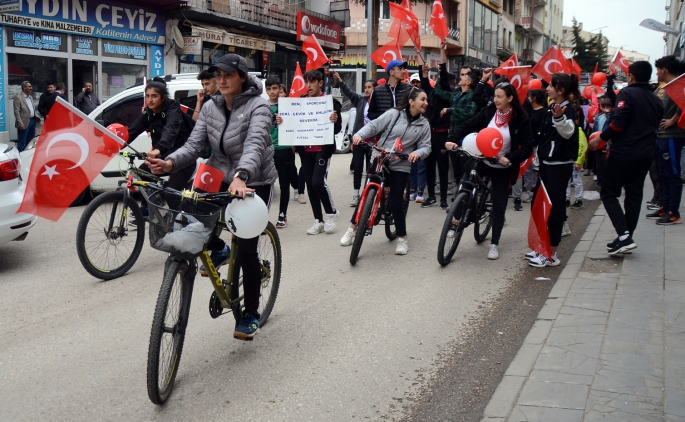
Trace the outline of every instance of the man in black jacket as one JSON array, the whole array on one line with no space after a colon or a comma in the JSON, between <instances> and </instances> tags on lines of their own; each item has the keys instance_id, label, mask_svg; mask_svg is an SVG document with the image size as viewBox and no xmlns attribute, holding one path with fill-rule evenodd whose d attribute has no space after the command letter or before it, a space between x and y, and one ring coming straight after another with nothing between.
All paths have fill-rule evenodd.
<instances>
[{"instance_id":1,"label":"man in black jacket","mask_svg":"<svg viewBox=\"0 0 685 422\"><path fill-rule=\"evenodd\" d=\"M47 92L43 93L39 98L38 111L43 118L45 119L55 102L58 95L55 91L56 85L52 82L48 82L47 87Z\"/></svg>"},{"instance_id":2,"label":"man in black jacket","mask_svg":"<svg viewBox=\"0 0 685 422\"><path fill-rule=\"evenodd\" d=\"M652 67L647 61L637 61L629 66L628 85L619 92L614 110L611 116L608 129L604 130L599 138L589 143L591 149L596 149L600 141L610 142L608 154L601 183L601 198L618 236L615 240L607 245L608 253L614 255L626 253L637 247L632 237L637 225L643 193L644 182L652 162L657 129L664 111L663 104L652 91L649 82L652 72ZM625 189L625 214L619 202L622 189Z\"/></svg>"},{"instance_id":3,"label":"man in black jacket","mask_svg":"<svg viewBox=\"0 0 685 422\"><path fill-rule=\"evenodd\" d=\"M389 76L386 83L378 86L375 89L370 102L368 112L368 118L373 121L390 109L397 106L405 93L411 86L410 84L401 82L404 77L404 73L407 67L407 62L403 62L399 60L391 60L386 67L386 72Z\"/></svg>"}]
</instances>

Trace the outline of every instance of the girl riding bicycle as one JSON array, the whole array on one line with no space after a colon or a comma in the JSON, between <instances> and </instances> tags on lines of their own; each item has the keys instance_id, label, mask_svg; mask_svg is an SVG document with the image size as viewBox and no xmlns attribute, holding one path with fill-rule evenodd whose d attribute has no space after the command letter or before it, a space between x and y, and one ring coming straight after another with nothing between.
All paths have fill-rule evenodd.
<instances>
[{"instance_id":1,"label":"girl riding bicycle","mask_svg":"<svg viewBox=\"0 0 685 422\"><path fill-rule=\"evenodd\" d=\"M422 89L414 87L409 89L402 99L399 106L389 110L375 120L371 121L354 135L353 140L354 145L358 145L365 139L371 138L383 132L378 146L384 148L391 148L397 138L401 139L404 152L411 151L407 161L397 160L390 165L392 179L390 187L389 200L398 237L395 254L400 255L406 255L408 251L406 223L403 201L404 188L409 178L411 163L424 159L431 153L430 134L430 126L428 120L422 116L427 107L427 95ZM349 246L354 242L356 227L354 223L354 217L357 212L356 207L352 219L352 225L341 239L341 246Z\"/></svg>"},{"instance_id":2,"label":"girl riding bicycle","mask_svg":"<svg viewBox=\"0 0 685 422\"><path fill-rule=\"evenodd\" d=\"M257 79L249 75L246 59L236 54L227 54L222 57L217 64L209 68L209 72L215 72L220 95L213 96L202 108L196 125L185 145L164 159L152 158L146 160L153 173L158 174L176 171L194 163L208 146L214 151L207 164L222 171L224 175L221 190L244 196L246 192L255 192L269 206L277 174L274 163L274 150L269 132L271 125L271 114L267 102L261 97L262 85ZM239 257L243 275L244 299L244 310L242 320L235 329L234 337L243 340L251 339L258 333L260 316L258 310L260 297L261 269L258 257L258 237L250 239L238 239ZM211 257L215 268L226 264L230 255L222 240L217 237L210 241Z\"/></svg>"},{"instance_id":3,"label":"girl riding bicycle","mask_svg":"<svg viewBox=\"0 0 685 422\"><path fill-rule=\"evenodd\" d=\"M498 246L505 219L505 213L508 200L508 187L516 182L520 163L531 156L533 138L529 119L522 107L515 88L502 77L495 86L495 95L492 103L484 108L475 116L459 126L457 130L450 134L445 146L449 150L456 148L466 135L490 127L496 128L501 134L504 142L498 157L499 164L492 164L483 162L489 166L482 168L478 171L485 174L490 178L492 184L493 222L491 244L487 258L495 260L499 257Z\"/></svg>"}]
</instances>

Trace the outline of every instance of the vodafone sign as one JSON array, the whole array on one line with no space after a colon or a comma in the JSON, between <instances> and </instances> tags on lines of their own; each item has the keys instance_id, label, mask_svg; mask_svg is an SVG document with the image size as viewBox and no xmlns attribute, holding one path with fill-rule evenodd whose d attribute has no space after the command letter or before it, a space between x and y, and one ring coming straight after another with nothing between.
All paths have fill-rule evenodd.
<instances>
[{"instance_id":1,"label":"vodafone sign","mask_svg":"<svg viewBox=\"0 0 685 422\"><path fill-rule=\"evenodd\" d=\"M312 34L316 35L316 39L318 40L322 47L325 47L336 50L340 47L341 32L342 28L339 24L329 21L324 20L319 18L302 12L298 12L297 17L297 40L302 41Z\"/></svg>"}]
</instances>

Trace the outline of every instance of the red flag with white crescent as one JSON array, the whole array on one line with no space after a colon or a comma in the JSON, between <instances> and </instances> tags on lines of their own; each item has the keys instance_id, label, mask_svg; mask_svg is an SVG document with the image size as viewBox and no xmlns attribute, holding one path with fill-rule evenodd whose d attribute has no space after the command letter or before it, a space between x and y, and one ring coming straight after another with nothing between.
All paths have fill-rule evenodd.
<instances>
[{"instance_id":1,"label":"red flag with white crescent","mask_svg":"<svg viewBox=\"0 0 685 422\"><path fill-rule=\"evenodd\" d=\"M408 35L409 39L411 39L417 49L421 49L421 41L419 33L419 24L418 19L412 11L394 3L389 2L391 16L395 19L401 21L400 26L401 30L397 33L389 32L389 36L398 40L400 46L405 45L402 41L402 32L405 31Z\"/></svg>"},{"instance_id":2,"label":"red flag with white crescent","mask_svg":"<svg viewBox=\"0 0 685 422\"><path fill-rule=\"evenodd\" d=\"M398 60L402 61L402 57L400 49L397 43L397 40L394 39L386 44L380 47L370 55L371 59L380 66L385 69L388 63L393 60Z\"/></svg>"},{"instance_id":3,"label":"red flag with white crescent","mask_svg":"<svg viewBox=\"0 0 685 422\"><path fill-rule=\"evenodd\" d=\"M433 30L434 34L444 41L449 33L449 31L446 20L443 7L441 0L435 0L433 4L432 11L429 23L429 27Z\"/></svg>"},{"instance_id":4,"label":"red flag with white crescent","mask_svg":"<svg viewBox=\"0 0 685 422\"><path fill-rule=\"evenodd\" d=\"M534 159L534 152L530 157L525 160L520 164L519 175L518 174L517 180L521 178L527 171L530 167Z\"/></svg>"},{"instance_id":5,"label":"red flag with white crescent","mask_svg":"<svg viewBox=\"0 0 685 422\"><path fill-rule=\"evenodd\" d=\"M311 70L315 70L321 67L325 64L329 62L329 60L326 55L315 36L312 34L303 41L303 50L307 57L305 72Z\"/></svg>"},{"instance_id":6,"label":"red flag with white crescent","mask_svg":"<svg viewBox=\"0 0 685 422\"><path fill-rule=\"evenodd\" d=\"M193 187L209 193L215 193L219 192L224 174L219 170L204 163L202 163L198 166L193 185Z\"/></svg>"},{"instance_id":7,"label":"red flag with white crescent","mask_svg":"<svg viewBox=\"0 0 685 422\"><path fill-rule=\"evenodd\" d=\"M516 67L505 67L499 69L502 76L505 76L509 79L509 83L516 89L521 105L525 102L529 88L530 77L532 70L531 66L520 66Z\"/></svg>"},{"instance_id":8,"label":"red flag with white crescent","mask_svg":"<svg viewBox=\"0 0 685 422\"><path fill-rule=\"evenodd\" d=\"M303 95L307 94L306 84L305 83L299 62L296 65L295 75L291 84L291 88L289 93L289 97L300 97Z\"/></svg>"},{"instance_id":9,"label":"red flag with white crescent","mask_svg":"<svg viewBox=\"0 0 685 422\"><path fill-rule=\"evenodd\" d=\"M42 217L56 222L78 196L88 187L125 143L114 134L88 117L66 101L58 97L45 121L44 126L37 144L30 170L23 199L18 211Z\"/></svg>"},{"instance_id":10,"label":"red flag with white crescent","mask_svg":"<svg viewBox=\"0 0 685 422\"><path fill-rule=\"evenodd\" d=\"M495 73L500 75L504 75L504 73L502 73L502 69L506 67L518 67L519 65L516 52L510 58L503 63L496 69L494 71Z\"/></svg>"},{"instance_id":11,"label":"red flag with white crescent","mask_svg":"<svg viewBox=\"0 0 685 422\"><path fill-rule=\"evenodd\" d=\"M617 50L616 54L613 60L613 64L614 64L623 70L623 71L627 76L628 72L630 63L627 60L622 54L620 50L621 49Z\"/></svg>"},{"instance_id":12,"label":"red flag with white crescent","mask_svg":"<svg viewBox=\"0 0 685 422\"><path fill-rule=\"evenodd\" d=\"M676 78L667 84L662 87L663 90L668 96L681 110L685 110L685 74ZM685 129L685 113L682 113L678 121L678 126Z\"/></svg>"},{"instance_id":13,"label":"red flag with white crescent","mask_svg":"<svg viewBox=\"0 0 685 422\"><path fill-rule=\"evenodd\" d=\"M538 190L535 195L535 199L532 208L528 231L528 245L530 249L548 258L552 257L548 226L547 222L552 208L552 204L544 184L541 180Z\"/></svg>"},{"instance_id":14,"label":"red flag with white crescent","mask_svg":"<svg viewBox=\"0 0 685 422\"><path fill-rule=\"evenodd\" d=\"M532 69L532 72L549 84L551 80L552 75L556 73L573 73L568 70L570 66L568 65L567 61L561 52L556 46L552 46L547 51Z\"/></svg>"}]
</instances>

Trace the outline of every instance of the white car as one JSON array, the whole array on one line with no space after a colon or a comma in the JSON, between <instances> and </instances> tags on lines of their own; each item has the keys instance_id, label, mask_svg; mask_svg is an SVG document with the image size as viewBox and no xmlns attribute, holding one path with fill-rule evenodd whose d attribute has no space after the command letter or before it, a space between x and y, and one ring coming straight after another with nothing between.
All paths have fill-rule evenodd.
<instances>
[{"instance_id":1,"label":"white car","mask_svg":"<svg viewBox=\"0 0 685 422\"><path fill-rule=\"evenodd\" d=\"M356 110L348 100L343 106L341 115L342 121L342 128L339 133L335 135L336 150L336 154L343 154L351 152L351 141L353 126L356 114Z\"/></svg>"},{"instance_id":2,"label":"white car","mask_svg":"<svg viewBox=\"0 0 685 422\"><path fill-rule=\"evenodd\" d=\"M38 217L24 213L16 214L24 196L25 184L25 179L21 175L22 162L18 150L11 145L0 143L0 245L7 243L14 240L24 240L28 234L28 232L36 223Z\"/></svg>"}]
</instances>

